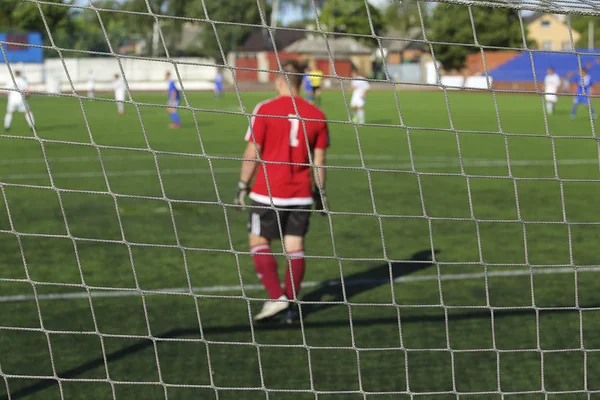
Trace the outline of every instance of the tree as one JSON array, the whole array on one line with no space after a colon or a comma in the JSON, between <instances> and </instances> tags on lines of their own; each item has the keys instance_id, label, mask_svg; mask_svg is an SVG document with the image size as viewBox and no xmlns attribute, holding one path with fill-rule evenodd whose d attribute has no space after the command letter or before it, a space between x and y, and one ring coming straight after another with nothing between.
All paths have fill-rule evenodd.
<instances>
[{"instance_id":1,"label":"tree","mask_svg":"<svg viewBox=\"0 0 600 400\"><path fill-rule=\"evenodd\" d=\"M421 28L421 17L426 27L428 24L427 11L424 5L420 5L421 13L419 15L419 6L415 0L407 0L390 3L385 9L384 12L385 23L390 27L401 32L407 32L413 28Z\"/></svg>"},{"instance_id":2,"label":"tree","mask_svg":"<svg viewBox=\"0 0 600 400\"><path fill-rule=\"evenodd\" d=\"M235 50L250 34L255 28L243 25L238 25L234 23L253 24L261 24L262 22L256 0L240 0L232 1L210 0L206 0L202 2L191 1L186 10L186 15L192 17L205 18L203 3L206 5L206 12L212 21L227 22L227 24L215 23L216 33L211 24L205 23L201 46L204 55L222 60L219 42L226 56L231 51ZM271 10L270 5L263 2L262 8L266 15L264 15L265 20L268 24Z\"/></svg>"},{"instance_id":3,"label":"tree","mask_svg":"<svg viewBox=\"0 0 600 400\"><path fill-rule=\"evenodd\" d=\"M589 44L588 42L589 38L589 23L592 22L594 26L594 47L600 47L600 18L596 17L582 16L575 15L571 17L571 28L581 34L580 39L576 43L576 48L588 48Z\"/></svg>"},{"instance_id":4,"label":"tree","mask_svg":"<svg viewBox=\"0 0 600 400\"><path fill-rule=\"evenodd\" d=\"M363 0L339 0L335 1L331 0L326 2L319 16L320 23L325 26L329 31L354 34L370 35L374 34L379 35L382 33L384 26L384 20L380 10ZM358 40L365 44L373 41L365 38L358 38ZM365 3L369 8L369 14L366 12ZM373 25L374 32L371 31L370 21Z\"/></svg>"},{"instance_id":5,"label":"tree","mask_svg":"<svg viewBox=\"0 0 600 400\"><path fill-rule=\"evenodd\" d=\"M437 44L433 46L436 58L446 70L463 68L467 55L479 51L479 48L472 46L463 46L467 44L473 45L475 41L468 7L463 5L439 4L435 9L431 18L434 22L431 26L431 33L428 37L431 41L456 43L463 45L446 44ZM472 7L473 20L478 43L485 46L514 47L523 47L523 39L519 19L518 11L505 8L476 7Z\"/></svg>"},{"instance_id":6,"label":"tree","mask_svg":"<svg viewBox=\"0 0 600 400\"><path fill-rule=\"evenodd\" d=\"M17 1L15 6L10 13L11 28L14 28L25 31L38 31L46 34L46 29L44 23L44 18L48 25L48 28L52 34L60 29L67 29L72 28L70 17L70 7L58 5L59 4L69 5L74 4L72 0L67 1L61 0L51 0L49 1L57 4L57 5L47 4L41 4L41 14L37 4L29 2L25 2ZM13 0L10 0L6 3L9 3ZM42 12L44 16L42 19Z\"/></svg>"},{"instance_id":7,"label":"tree","mask_svg":"<svg viewBox=\"0 0 600 400\"><path fill-rule=\"evenodd\" d=\"M73 13L71 17L75 28L75 41L71 48L78 50L84 50L108 53L110 50L117 51L122 42L130 37L130 29L127 25L127 15L122 13L101 11L97 12L90 9L84 9ZM94 3L95 6L100 9L111 9L115 10L120 8L122 4L119 0L101 0Z\"/></svg>"}]
</instances>

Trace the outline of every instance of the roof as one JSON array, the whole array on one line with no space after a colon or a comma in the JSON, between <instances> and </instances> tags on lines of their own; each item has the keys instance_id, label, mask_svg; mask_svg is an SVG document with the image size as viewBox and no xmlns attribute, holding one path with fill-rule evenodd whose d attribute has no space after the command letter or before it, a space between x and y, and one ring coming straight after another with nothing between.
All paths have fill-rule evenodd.
<instances>
[{"instance_id":1,"label":"roof","mask_svg":"<svg viewBox=\"0 0 600 400\"><path fill-rule=\"evenodd\" d=\"M390 31L384 35L390 39L381 39L382 46L390 52L401 52L405 50L418 50L416 49L424 50L426 46L423 40L421 28L411 28L408 32Z\"/></svg>"},{"instance_id":2,"label":"roof","mask_svg":"<svg viewBox=\"0 0 600 400\"><path fill-rule=\"evenodd\" d=\"M268 29L258 29L253 32L250 35L243 44L239 46L238 50L243 51L257 51L274 50L272 41ZM285 48L295 42L305 37L304 32L297 30L290 30L283 28L276 28L271 30L274 38L276 49L279 51Z\"/></svg>"},{"instance_id":3,"label":"roof","mask_svg":"<svg viewBox=\"0 0 600 400\"><path fill-rule=\"evenodd\" d=\"M354 39L349 37L344 37L326 40L322 37L315 37L313 38L307 38L300 40L285 48L285 51L300 54L319 54L328 55L330 50L336 56L360 54L372 54L372 49L367 46L360 43Z\"/></svg>"},{"instance_id":4,"label":"roof","mask_svg":"<svg viewBox=\"0 0 600 400\"><path fill-rule=\"evenodd\" d=\"M564 23L566 17L562 14L554 14L538 12L533 12L526 15L522 15L523 22L526 24L529 24L544 16L552 16L558 20L559 22Z\"/></svg>"}]
</instances>

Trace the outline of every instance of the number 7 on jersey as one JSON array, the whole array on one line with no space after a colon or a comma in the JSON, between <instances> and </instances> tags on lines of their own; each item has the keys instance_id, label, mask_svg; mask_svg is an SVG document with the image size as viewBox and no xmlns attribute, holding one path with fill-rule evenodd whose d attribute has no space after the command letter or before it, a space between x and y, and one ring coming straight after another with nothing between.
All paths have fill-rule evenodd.
<instances>
[{"instance_id":1,"label":"number 7 on jersey","mask_svg":"<svg viewBox=\"0 0 600 400\"><path fill-rule=\"evenodd\" d=\"M293 118L287 118L290 123L290 146L293 147L298 147L299 145L299 141L298 137L299 131L299 124L300 122L295 114L288 114L288 117L295 117Z\"/></svg>"}]
</instances>

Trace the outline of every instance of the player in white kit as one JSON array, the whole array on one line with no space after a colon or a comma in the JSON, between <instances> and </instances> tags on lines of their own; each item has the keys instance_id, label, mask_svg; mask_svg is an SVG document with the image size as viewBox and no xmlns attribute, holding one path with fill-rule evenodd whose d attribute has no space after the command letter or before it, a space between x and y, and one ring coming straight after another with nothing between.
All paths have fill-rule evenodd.
<instances>
[{"instance_id":1,"label":"player in white kit","mask_svg":"<svg viewBox=\"0 0 600 400\"><path fill-rule=\"evenodd\" d=\"M9 130L12 122L13 112L17 111L25 114L26 121L30 128L34 129L34 118L25 99L28 92L28 83L21 75L20 71L14 71L14 81L10 77L5 87L14 89L8 92L8 98L7 111L4 120L4 127L5 131Z\"/></svg>"},{"instance_id":2,"label":"player in white kit","mask_svg":"<svg viewBox=\"0 0 600 400\"><path fill-rule=\"evenodd\" d=\"M95 96L95 77L93 71L90 70L88 74L87 88L88 92L88 97L90 98L94 98Z\"/></svg>"},{"instance_id":3,"label":"player in white kit","mask_svg":"<svg viewBox=\"0 0 600 400\"><path fill-rule=\"evenodd\" d=\"M554 68L550 67L547 70L547 74L544 81L544 87L545 97L547 112L549 115L553 114L555 106L558 100L557 92L561 84L561 79L559 75L555 72Z\"/></svg>"},{"instance_id":4,"label":"player in white kit","mask_svg":"<svg viewBox=\"0 0 600 400\"><path fill-rule=\"evenodd\" d=\"M352 77L353 79L351 83L352 95L350 105L352 109L354 114L353 119L354 122L364 124L365 122L365 115L364 108L366 100L366 93L370 88L370 84L366 81L364 77L360 76L357 71L353 70L352 73Z\"/></svg>"},{"instance_id":5,"label":"player in white kit","mask_svg":"<svg viewBox=\"0 0 600 400\"><path fill-rule=\"evenodd\" d=\"M125 114L125 109L124 105L126 88L124 80L117 74L115 74L114 78L113 88L114 86L115 100L117 105L118 113L121 115Z\"/></svg>"}]
</instances>

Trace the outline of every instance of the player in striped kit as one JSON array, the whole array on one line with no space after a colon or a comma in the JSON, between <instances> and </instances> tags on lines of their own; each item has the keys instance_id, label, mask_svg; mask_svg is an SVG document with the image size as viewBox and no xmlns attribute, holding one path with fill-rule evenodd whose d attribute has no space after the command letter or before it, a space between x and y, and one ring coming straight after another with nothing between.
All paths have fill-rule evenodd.
<instances>
[{"instance_id":1,"label":"player in striped kit","mask_svg":"<svg viewBox=\"0 0 600 400\"><path fill-rule=\"evenodd\" d=\"M243 159L235 204L245 206L247 196L252 200L249 221L249 242L256 271L268 293L270 300L265 303L261 311L254 318L255 322L266 321L291 309L289 301L297 298L305 271L304 248L304 238L307 232L312 208L322 211L326 210L325 183L325 168L325 154L330 141L325 115L316 107L299 96L302 80L302 65L296 60L287 60L282 63L283 70L288 73L289 85L285 77L281 75L274 81L279 97L257 104L246 137L247 144ZM271 240L278 238L283 234L284 249L289 261L285 279L285 290L282 290L276 260L271 251ZM313 173L314 189L311 179L310 159L314 165ZM266 162L266 173L263 165L257 159Z\"/></svg>"}]
</instances>

